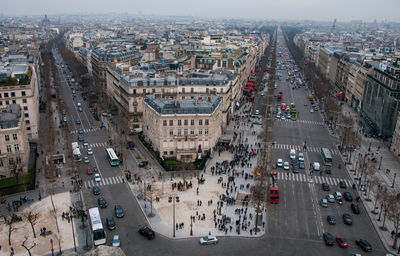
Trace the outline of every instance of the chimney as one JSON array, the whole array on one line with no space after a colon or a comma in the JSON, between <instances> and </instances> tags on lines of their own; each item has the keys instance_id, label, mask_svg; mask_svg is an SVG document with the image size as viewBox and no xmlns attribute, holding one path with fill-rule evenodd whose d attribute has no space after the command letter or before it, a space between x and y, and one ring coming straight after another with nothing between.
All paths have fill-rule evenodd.
<instances>
[{"instance_id":1,"label":"chimney","mask_svg":"<svg viewBox=\"0 0 400 256\"><path fill-rule=\"evenodd\" d=\"M197 96L194 100L194 105L197 106L198 104L198 100Z\"/></svg>"}]
</instances>

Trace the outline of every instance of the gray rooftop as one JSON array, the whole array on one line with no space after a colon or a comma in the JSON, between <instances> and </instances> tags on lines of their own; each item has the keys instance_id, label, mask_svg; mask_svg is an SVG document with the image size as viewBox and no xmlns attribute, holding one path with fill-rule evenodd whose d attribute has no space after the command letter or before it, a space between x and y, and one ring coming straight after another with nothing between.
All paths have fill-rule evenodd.
<instances>
[{"instance_id":1,"label":"gray rooftop","mask_svg":"<svg viewBox=\"0 0 400 256\"><path fill-rule=\"evenodd\" d=\"M161 114L211 114L217 109L223 99L219 96L211 95L207 96L199 97L195 99L179 99L177 100L173 99L157 98L152 95L148 95L144 100L147 104L157 112Z\"/></svg>"},{"instance_id":2,"label":"gray rooftop","mask_svg":"<svg viewBox=\"0 0 400 256\"><path fill-rule=\"evenodd\" d=\"M19 104L9 104L11 105L7 105L7 107L0 110L0 129L5 129L9 128L16 127L18 126L18 122L21 116L21 108Z\"/></svg>"}]
</instances>

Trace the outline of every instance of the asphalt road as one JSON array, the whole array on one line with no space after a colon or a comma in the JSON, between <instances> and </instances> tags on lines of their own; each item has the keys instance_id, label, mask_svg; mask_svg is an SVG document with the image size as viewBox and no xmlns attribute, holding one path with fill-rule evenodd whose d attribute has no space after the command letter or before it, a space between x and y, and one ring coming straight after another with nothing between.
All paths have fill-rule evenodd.
<instances>
[{"instance_id":1,"label":"asphalt road","mask_svg":"<svg viewBox=\"0 0 400 256\"><path fill-rule=\"evenodd\" d=\"M344 202L341 206L336 203L331 204L326 208L321 208L318 201L328 193L321 190L321 184L314 182L309 182L294 180L278 180L281 196L279 205L269 205L268 215L267 230L265 237L251 239L247 238L221 237L218 245L200 246L197 238L191 238L179 240L173 240L160 236L151 241L142 237L137 233L137 229L147 222L137 202L130 191L127 184L114 178L123 176L122 168L110 166L105 156L104 149L107 145L108 135L107 128L100 129L100 122L96 122L91 115L86 101L82 100L79 90L74 101L72 96L71 89L64 77L62 77L63 96L68 110L68 120L72 138L75 140L78 135L76 131L81 128L85 131L83 135L94 153L90 158L90 164L79 163L80 175L85 184L83 191L86 207L97 207L97 196L92 195L91 188L93 183L93 177L85 174L87 167L96 165L99 169L103 179L108 181L106 185L100 186L101 194L108 203L108 207L100 210L103 221L107 216L114 216L114 204L121 204L125 212L125 216L120 219L115 218L117 226L116 230L107 232L107 240L109 244L113 235L118 233L121 237L121 247L127 255L243 255L248 254L261 255L349 255L354 252L362 253L359 248L355 245L354 240L362 237L370 242L374 249L374 255L384 255L383 247L370 221L361 205L361 214L356 216L352 214L348 202ZM275 120L274 127L274 140L283 148L275 148L273 154L275 159L279 157L289 161L289 151L284 145L303 147L305 141L308 148L326 147L334 150L335 141L323 124L320 112L309 113L309 106L305 108L304 103L309 103L306 96L308 92L303 87L293 90L290 83L285 80L287 72L283 70L276 70L283 75L275 92L282 91L284 96L282 102L295 103L300 116L297 121ZM342 249L336 244L332 248L325 246L322 240L322 232L329 232L335 235L342 235L350 242L350 248ZM137 156L148 157L143 149L127 154L128 168L136 170ZM340 159L338 155L333 155L333 167L331 176L343 179L348 179L347 173L337 168ZM306 169L310 162L317 161L322 162L320 153L305 150ZM346 226L340 216L345 212L351 213L354 222L352 226ZM334 215L338 223L334 226L329 226L326 220L326 215ZM279 32L277 52L284 46L284 40ZM331 191L345 191L331 184ZM76 103L81 102L83 106L83 111L79 112ZM300 170L300 174L304 176L309 174L304 170ZM81 120L81 125L74 124L77 119ZM264 104L261 97L258 104ZM282 61L284 56L276 59ZM348 189L356 197L352 189ZM87 156L84 148L83 155ZM283 52L288 52L286 48Z\"/></svg>"}]
</instances>

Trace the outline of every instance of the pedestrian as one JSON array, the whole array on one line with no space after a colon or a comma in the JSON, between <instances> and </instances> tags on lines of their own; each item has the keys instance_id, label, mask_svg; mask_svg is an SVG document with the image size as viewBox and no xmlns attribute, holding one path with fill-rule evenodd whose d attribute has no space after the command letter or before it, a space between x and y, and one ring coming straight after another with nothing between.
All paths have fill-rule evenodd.
<instances>
[{"instance_id":1,"label":"pedestrian","mask_svg":"<svg viewBox=\"0 0 400 256\"><path fill-rule=\"evenodd\" d=\"M395 232L396 231L392 230L391 234L392 240L394 238Z\"/></svg>"}]
</instances>

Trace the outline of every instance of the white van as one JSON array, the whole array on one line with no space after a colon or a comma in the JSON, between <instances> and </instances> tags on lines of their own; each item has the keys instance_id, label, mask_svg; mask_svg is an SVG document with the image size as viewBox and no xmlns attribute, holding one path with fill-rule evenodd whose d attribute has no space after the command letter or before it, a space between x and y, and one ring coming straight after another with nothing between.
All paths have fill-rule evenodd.
<instances>
[{"instance_id":1,"label":"white van","mask_svg":"<svg viewBox=\"0 0 400 256\"><path fill-rule=\"evenodd\" d=\"M290 149L290 157L291 159L295 159L296 157L296 153L295 149Z\"/></svg>"},{"instance_id":2,"label":"white van","mask_svg":"<svg viewBox=\"0 0 400 256\"><path fill-rule=\"evenodd\" d=\"M320 171L320 163L318 162L314 162L312 166L314 171Z\"/></svg>"}]
</instances>

